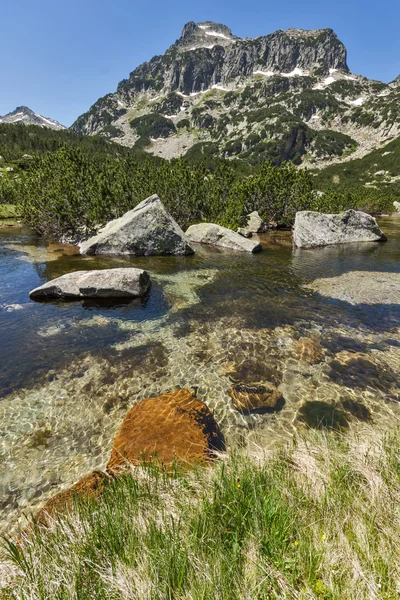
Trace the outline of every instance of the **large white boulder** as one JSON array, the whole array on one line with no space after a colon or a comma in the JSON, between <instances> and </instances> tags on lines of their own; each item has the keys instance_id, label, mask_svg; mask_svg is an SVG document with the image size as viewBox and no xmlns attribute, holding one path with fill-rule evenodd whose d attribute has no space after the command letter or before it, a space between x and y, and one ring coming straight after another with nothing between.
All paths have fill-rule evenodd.
<instances>
[{"instance_id":1,"label":"large white boulder","mask_svg":"<svg viewBox=\"0 0 400 600\"><path fill-rule=\"evenodd\" d=\"M157 195L153 195L142 202L121 217L111 221L96 235L81 243L80 248L81 254L94 255L102 254L113 255L133 255L140 256L163 255L186 255L194 252L187 240L183 231L169 213Z\"/></svg>"},{"instance_id":2,"label":"large white boulder","mask_svg":"<svg viewBox=\"0 0 400 600\"><path fill-rule=\"evenodd\" d=\"M30 298L34 300L69 299L100 298L133 298L143 296L150 289L151 281L148 272L137 268L116 268L111 269L84 271L78 271L69 273L52 280L30 292Z\"/></svg>"},{"instance_id":3,"label":"large white boulder","mask_svg":"<svg viewBox=\"0 0 400 600\"><path fill-rule=\"evenodd\" d=\"M379 228L375 218L364 212L352 210L337 214L327 214L310 211L303 211L296 214L295 222L293 232L293 241L296 247L311 248L335 244L340 244L358 242L369 242L386 241L386 237Z\"/></svg>"},{"instance_id":4,"label":"large white boulder","mask_svg":"<svg viewBox=\"0 0 400 600\"><path fill-rule=\"evenodd\" d=\"M393 205L397 212L400 212L400 202L396 201L395 202L394 200Z\"/></svg>"},{"instance_id":5,"label":"large white boulder","mask_svg":"<svg viewBox=\"0 0 400 600\"><path fill-rule=\"evenodd\" d=\"M211 223L201 223L199 224L190 226L186 232L186 235L189 241L203 244L212 245L237 251L243 251L253 253L261 251L262 248L260 243L246 238L239 234L227 228Z\"/></svg>"}]
</instances>

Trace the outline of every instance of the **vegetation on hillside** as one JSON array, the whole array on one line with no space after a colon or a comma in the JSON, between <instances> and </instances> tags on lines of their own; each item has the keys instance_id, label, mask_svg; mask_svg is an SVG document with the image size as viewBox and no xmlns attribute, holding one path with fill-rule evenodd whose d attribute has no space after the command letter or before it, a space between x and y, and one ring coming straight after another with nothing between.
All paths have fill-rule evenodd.
<instances>
[{"instance_id":1,"label":"vegetation on hillside","mask_svg":"<svg viewBox=\"0 0 400 600\"><path fill-rule=\"evenodd\" d=\"M199 469L192 473L177 467L171 477L155 467L136 468L119 480L110 480L100 501L80 501L69 515L58 518L50 529L37 528L29 542L21 548L9 541L6 547L7 555L13 566L13 574L3 595L4 600L38 599L43 600L127 600L133 598L140 600L256 600L370 600L374 598L389 600L398 597L400 553L400 433L385 436L367 427L359 435L309 430L272 453L259 450L249 454L236 454L223 458L212 467ZM334 423L320 423L330 428Z\"/></svg>"},{"instance_id":2,"label":"vegetation on hillside","mask_svg":"<svg viewBox=\"0 0 400 600\"><path fill-rule=\"evenodd\" d=\"M0 162L0 204L17 204L27 223L43 234L50 234L57 238L73 239L91 234L108 221L131 209L149 195L157 193L183 229L196 222L207 221L234 228L240 226L249 212L256 210L266 220L290 227L298 210L320 210L326 212L336 212L350 208L361 209L371 212L390 211L396 189L393 183L380 187L356 185L352 176L352 186L341 174L339 180L345 185L333 185L337 174L317 173L315 177L305 170L298 170L291 162L275 166L269 161L253 166L235 158L228 160L214 159L212 144L200 143L192 148L184 159L167 162L138 150L125 148L100 138L81 136L71 132L46 130L34 126L0 125L0 133L2 158ZM245 144L254 152L265 142L255 134L227 145L225 153L232 155ZM320 131L321 153L331 142L342 144L343 150L351 140L330 132L325 138ZM388 145L384 164L393 164L389 173L397 173L394 161L398 153L398 141ZM360 161L329 168L348 174ZM147 137L149 124L141 121L143 140ZM374 153L363 162L376 160Z\"/></svg>"},{"instance_id":3,"label":"vegetation on hillside","mask_svg":"<svg viewBox=\"0 0 400 600\"><path fill-rule=\"evenodd\" d=\"M64 146L80 147L87 155L101 155L123 156L131 153L131 150L117 144L111 143L99 136L90 136L77 134L69 130L54 130L33 125L15 124L0 124L0 153L5 163L10 164L14 162L14 166L23 170L30 167L26 159L22 158L24 154L32 155L47 152L54 152Z\"/></svg>"},{"instance_id":4,"label":"vegetation on hillside","mask_svg":"<svg viewBox=\"0 0 400 600\"><path fill-rule=\"evenodd\" d=\"M109 157L105 160L95 160L76 148L63 148L52 154L45 154L35 159L29 173L22 182L20 204L26 221L41 233L50 233L56 236L91 233L109 220L122 215L148 196L157 193L183 229L194 222L209 221L236 228L248 212L257 209L267 219L285 223L291 223L296 211L310 207L314 201L311 178L306 171L297 171L289 162L278 169L267 163L255 174L250 177L240 176L232 165L221 161L212 172L202 163L191 165L183 160L168 162L156 162L147 158L140 161L132 157L120 158Z\"/></svg>"},{"instance_id":5,"label":"vegetation on hillside","mask_svg":"<svg viewBox=\"0 0 400 600\"><path fill-rule=\"evenodd\" d=\"M363 189L366 194L373 192L391 196L393 200L400 197L400 137L381 147L371 152L362 158L353 160L340 164L335 164L315 172L316 185L321 189L336 189L339 194L344 190Z\"/></svg>"}]
</instances>

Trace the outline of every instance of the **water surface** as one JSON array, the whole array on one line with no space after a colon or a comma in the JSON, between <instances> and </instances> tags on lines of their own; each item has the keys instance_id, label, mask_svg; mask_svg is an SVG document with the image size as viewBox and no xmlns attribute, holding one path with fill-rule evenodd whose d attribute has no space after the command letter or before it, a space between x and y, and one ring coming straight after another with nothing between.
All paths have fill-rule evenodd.
<instances>
[{"instance_id":1,"label":"water surface","mask_svg":"<svg viewBox=\"0 0 400 600\"><path fill-rule=\"evenodd\" d=\"M40 237L27 228L0 228L0 427L2 458L0 477L0 514L3 528L18 521L55 492L71 484L94 468L104 468L113 439L128 408L143 397L158 395L182 386L196 388L197 395L211 407L229 442L244 444L253 437L267 445L305 425L317 426L325 419L324 408L336 411L339 421L349 427L366 420L377 425L397 421L400 384L400 304L355 305L320 296L303 286L314 279L355 271L400 273L400 219L394 217L380 220L389 241L384 244L354 244L314 250L293 250L289 231L260 236L265 250L257 256L199 247L194 257L104 258L78 256L73 247L63 247ZM29 301L29 290L69 271L115 267L132 266L146 268L154 279L150 294L144 299L112 306L78 302L41 304ZM279 387L286 401L279 413L243 415L233 408L228 390L232 383L261 383Z\"/></svg>"}]
</instances>

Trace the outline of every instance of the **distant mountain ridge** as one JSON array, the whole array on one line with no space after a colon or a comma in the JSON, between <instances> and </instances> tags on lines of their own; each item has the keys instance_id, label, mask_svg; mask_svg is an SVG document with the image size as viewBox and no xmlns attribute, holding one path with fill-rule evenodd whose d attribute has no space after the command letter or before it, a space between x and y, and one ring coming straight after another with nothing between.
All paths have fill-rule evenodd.
<instances>
[{"instance_id":1,"label":"distant mountain ridge","mask_svg":"<svg viewBox=\"0 0 400 600\"><path fill-rule=\"evenodd\" d=\"M291 160L319 166L364 155L378 146L400 135L400 117L399 112L400 88L397 79L389 85L350 73L347 61L347 50L332 29L312 30L292 29L254 38L237 38L226 25L206 21L199 23L189 22L184 26L181 36L166 52L137 67L128 78L118 84L117 91L101 98L71 126L74 131L90 135L98 134L127 146L135 145L161 157L172 158L180 155L234 157L256 164L270 159L276 162Z\"/></svg>"},{"instance_id":2,"label":"distant mountain ridge","mask_svg":"<svg viewBox=\"0 0 400 600\"><path fill-rule=\"evenodd\" d=\"M55 120L48 118L36 113L26 106L20 106L13 111L2 117L0 115L0 123L16 124L17 123L29 125L37 125L43 127L47 127L51 129L60 130L66 129L66 127Z\"/></svg>"}]
</instances>

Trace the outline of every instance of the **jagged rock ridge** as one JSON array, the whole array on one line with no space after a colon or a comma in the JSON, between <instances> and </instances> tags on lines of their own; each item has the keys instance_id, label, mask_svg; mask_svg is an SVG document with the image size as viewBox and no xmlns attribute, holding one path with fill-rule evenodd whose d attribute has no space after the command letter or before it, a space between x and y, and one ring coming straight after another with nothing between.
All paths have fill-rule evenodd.
<instances>
[{"instance_id":1,"label":"jagged rock ridge","mask_svg":"<svg viewBox=\"0 0 400 600\"><path fill-rule=\"evenodd\" d=\"M332 29L314 30L289 29L253 39L236 37L226 25L206 21L201 23L190 22L184 26L181 36L163 55L154 57L134 70L127 79L120 82L116 92L99 100L71 126L75 131L91 135L98 134L128 146L136 144L150 152L169 159L189 152L193 156L207 155L242 159L255 163L270 159L276 162L291 160L297 163L309 161L316 165L353 156L361 156L381 142L396 136L400 131L399 119L391 107L398 102L399 86L369 80L349 72L346 49Z\"/></svg>"},{"instance_id":2,"label":"jagged rock ridge","mask_svg":"<svg viewBox=\"0 0 400 600\"><path fill-rule=\"evenodd\" d=\"M0 118L0 123L16 124L37 125L42 127L46 127L57 130L66 129L66 127L59 122L36 113L26 106L20 106L13 111Z\"/></svg>"}]
</instances>

